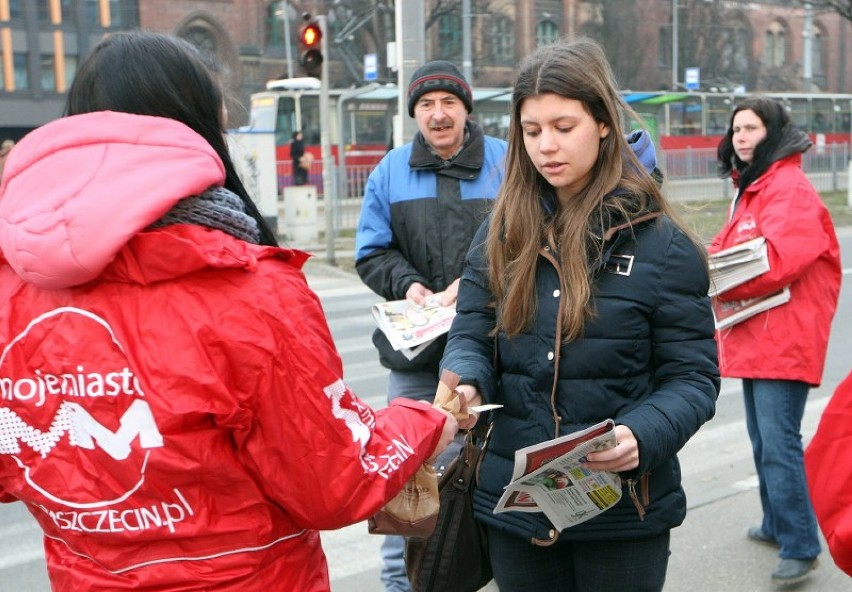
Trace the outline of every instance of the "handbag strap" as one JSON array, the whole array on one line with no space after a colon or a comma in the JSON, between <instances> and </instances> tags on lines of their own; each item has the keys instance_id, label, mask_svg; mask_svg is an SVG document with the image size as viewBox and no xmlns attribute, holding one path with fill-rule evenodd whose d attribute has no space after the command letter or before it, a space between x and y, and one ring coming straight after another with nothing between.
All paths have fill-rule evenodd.
<instances>
[{"instance_id":1,"label":"handbag strap","mask_svg":"<svg viewBox=\"0 0 852 592\"><path fill-rule=\"evenodd\" d=\"M475 487L479 482L479 474L481 465L489 443L494 424L493 419L489 419L488 423L482 423L478 422L476 426L467 432L465 439L465 445L470 444L479 449L477 455L475 466L473 469L473 483Z\"/></svg>"}]
</instances>

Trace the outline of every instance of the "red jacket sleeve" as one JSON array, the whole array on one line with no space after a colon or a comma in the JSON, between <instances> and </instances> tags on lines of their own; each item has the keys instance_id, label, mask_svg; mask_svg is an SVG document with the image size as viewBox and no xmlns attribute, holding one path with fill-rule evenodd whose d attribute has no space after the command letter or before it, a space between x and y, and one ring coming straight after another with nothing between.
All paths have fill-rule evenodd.
<instances>
[{"instance_id":1,"label":"red jacket sleeve","mask_svg":"<svg viewBox=\"0 0 852 592\"><path fill-rule=\"evenodd\" d=\"M334 529L367 519L393 497L435 449L445 423L445 415L428 405L411 401L403 401L377 412L354 395L344 384L342 364L334 345L319 301L300 277L275 288L286 303L286 309L268 321L275 343L247 353L236 365L245 373L240 380L252 383L250 404L254 406L253 423L239 438L241 461L255 477L268 497L278 503L300 526L316 529Z\"/></svg>"},{"instance_id":2,"label":"red jacket sleeve","mask_svg":"<svg viewBox=\"0 0 852 592\"><path fill-rule=\"evenodd\" d=\"M805 452L805 464L809 488L814 509L834 561L845 573L852 575L852 489L848 488L852 480L852 372L837 388L822 416L817 431Z\"/></svg>"}]
</instances>

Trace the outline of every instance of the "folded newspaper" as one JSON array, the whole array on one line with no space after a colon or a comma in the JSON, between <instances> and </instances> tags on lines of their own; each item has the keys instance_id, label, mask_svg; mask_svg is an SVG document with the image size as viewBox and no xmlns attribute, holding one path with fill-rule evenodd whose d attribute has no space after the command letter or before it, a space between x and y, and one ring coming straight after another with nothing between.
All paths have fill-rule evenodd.
<instances>
[{"instance_id":1,"label":"folded newspaper","mask_svg":"<svg viewBox=\"0 0 852 592\"><path fill-rule=\"evenodd\" d=\"M766 241L764 237L760 236L713 254L709 256L708 261L711 279L709 294L712 297L738 286L770 270Z\"/></svg>"},{"instance_id":2,"label":"folded newspaper","mask_svg":"<svg viewBox=\"0 0 852 592\"><path fill-rule=\"evenodd\" d=\"M587 470L581 465L588 453L611 448L616 445L613 420L609 419L583 430L516 451L513 477L495 508L494 513L510 511L533 512L543 512L555 527L559 530L581 523L601 513L616 504L622 496L621 479L616 473Z\"/></svg>"},{"instance_id":3,"label":"folded newspaper","mask_svg":"<svg viewBox=\"0 0 852 592\"><path fill-rule=\"evenodd\" d=\"M427 298L424 306L420 306L409 300L390 301L373 305L372 312L377 325L384 333L395 350L399 351L410 360L414 358L439 336L448 332L456 313L455 306L440 306L440 300L443 293L436 293Z\"/></svg>"},{"instance_id":4,"label":"folded newspaper","mask_svg":"<svg viewBox=\"0 0 852 592\"><path fill-rule=\"evenodd\" d=\"M720 330L745 320L762 312L789 302L791 298L790 287L786 286L779 291L745 300L727 301L722 301L717 298L712 299L712 305L716 329Z\"/></svg>"}]
</instances>

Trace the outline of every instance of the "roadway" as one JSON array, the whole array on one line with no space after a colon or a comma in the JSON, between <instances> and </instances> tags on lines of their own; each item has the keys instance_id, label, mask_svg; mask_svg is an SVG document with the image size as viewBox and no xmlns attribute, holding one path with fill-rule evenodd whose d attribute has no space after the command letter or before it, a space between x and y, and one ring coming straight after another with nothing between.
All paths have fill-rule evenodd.
<instances>
[{"instance_id":1,"label":"roadway","mask_svg":"<svg viewBox=\"0 0 852 592\"><path fill-rule=\"evenodd\" d=\"M759 520L760 511L749 441L745 430L739 381L724 380L715 418L701 429L680 453L689 510L685 524L673 531L672 550L666 592L767 592L775 590L768 577L778 561L774 550L746 541L745 529ZM372 407L384 406L387 374L378 364L371 340L373 324L369 311L378 298L363 286L355 275L325 265L321 254L306 265L306 275L312 288L319 294L344 363L346 382ZM21 503L0 506L0 592L40 592L49 590L38 528ZM381 538L368 535L365 522L322 535L329 563L333 592L381 592L378 574L380 566L379 549ZM811 392L803 425L804 440L809 440L834 388L852 368L849 351L852 332L852 229L838 230L845 267L839 312L835 318L823 385ZM797 591L852 592L852 581L836 567L826 550L814 575ZM348 255L341 251L337 259Z\"/></svg>"}]
</instances>

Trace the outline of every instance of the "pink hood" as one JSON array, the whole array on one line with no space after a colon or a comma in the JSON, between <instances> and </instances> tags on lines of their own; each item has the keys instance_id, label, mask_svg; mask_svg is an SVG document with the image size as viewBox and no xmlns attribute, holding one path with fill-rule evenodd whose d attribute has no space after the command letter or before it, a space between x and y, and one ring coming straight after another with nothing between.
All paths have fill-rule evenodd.
<instances>
[{"instance_id":1,"label":"pink hood","mask_svg":"<svg viewBox=\"0 0 852 592\"><path fill-rule=\"evenodd\" d=\"M21 140L7 161L0 191L0 252L23 280L44 288L65 288L86 283L99 275L131 237L157 220L180 199L200 193L211 186L224 184L225 171L218 155L204 139L185 125L171 119L112 112L97 112L58 119L37 129Z\"/></svg>"}]
</instances>

